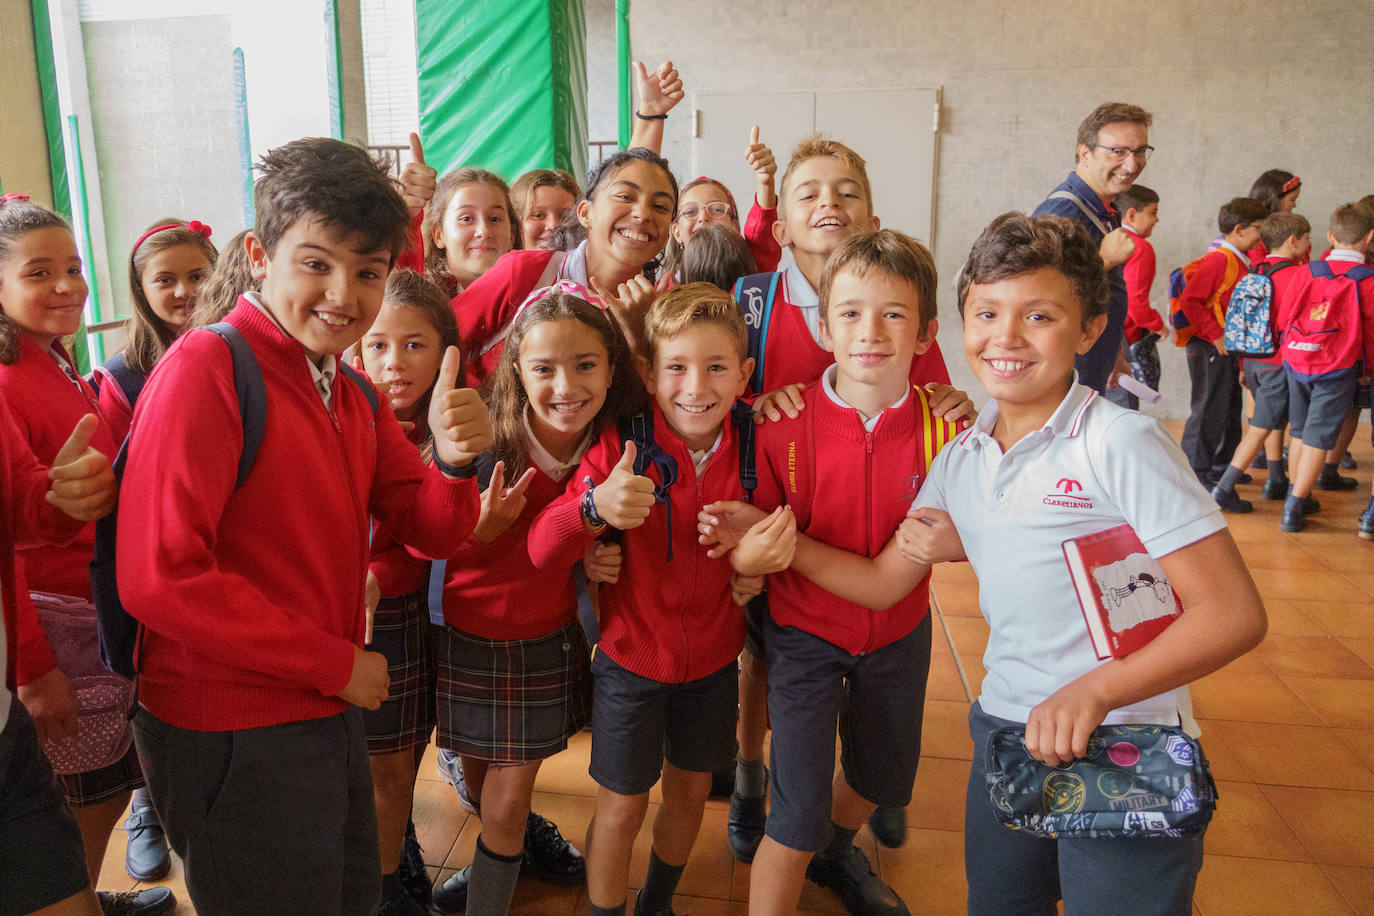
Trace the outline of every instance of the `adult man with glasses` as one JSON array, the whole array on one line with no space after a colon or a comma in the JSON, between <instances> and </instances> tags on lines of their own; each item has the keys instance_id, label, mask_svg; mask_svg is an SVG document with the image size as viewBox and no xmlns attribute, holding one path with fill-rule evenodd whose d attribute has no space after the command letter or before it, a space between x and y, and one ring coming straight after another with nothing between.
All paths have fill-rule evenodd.
<instances>
[{"instance_id":1,"label":"adult man with glasses","mask_svg":"<svg viewBox=\"0 0 1374 916\"><path fill-rule=\"evenodd\" d=\"M1138 106L1110 101L1097 107L1078 127L1075 170L1034 210L1034 215L1057 215L1080 222L1098 245L1109 277L1111 291L1107 326L1091 350L1076 360L1080 382L1105 393L1115 402L1125 404L1127 393L1114 386L1118 373L1131 374L1121 350L1127 306L1127 296L1121 267L1134 249L1134 241L1120 226L1119 216L1111 206L1116 195L1133 186L1154 148L1148 145L1148 130L1152 121L1151 114Z\"/></svg>"}]
</instances>

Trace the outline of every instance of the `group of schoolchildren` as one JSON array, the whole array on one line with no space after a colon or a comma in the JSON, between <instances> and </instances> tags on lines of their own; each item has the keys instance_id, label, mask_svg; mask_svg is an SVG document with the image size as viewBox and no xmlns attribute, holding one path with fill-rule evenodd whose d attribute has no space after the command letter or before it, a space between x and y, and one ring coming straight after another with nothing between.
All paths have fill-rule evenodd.
<instances>
[{"instance_id":1,"label":"group of schoolchildren","mask_svg":"<svg viewBox=\"0 0 1374 916\"><path fill-rule=\"evenodd\" d=\"M797 145L775 191L773 155L754 133L746 151L760 186L743 229L730 192L707 177L681 187L654 147L682 85L669 64L642 76L636 145L605 158L579 187L566 174L542 170L507 185L480 169L435 176L417 143L399 184L360 148L323 138L289 142L260 161L254 227L217 254L200 223L161 219L136 241L129 260L134 310L128 347L88 383L61 341L79 329L86 290L74 237L62 218L23 198L0 203L0 388L4 391L0 542L7 670L0 738L0 912L163 913L175 905L167 889L93 894L109 835L134 790L128 868L151 880L164 873L169 842L200 913L507 913L523 868L552 880L585 880L592 914L668 914L717 773L732 776L730 846L751 869L750 912L795 912L806 879L834 890L852 913L907 913L853 841L862 824L911 801L932 639L928 589L932 564L968 558L991 629L982 696L969 715L975 746L965 818L970 911L1101 911L1121 898L1187 912L1201 860L1201 837L1046 840L999 825L985 783L984 737L999 724L1025 723L1027 751L1052 766L1083 756L1099 724L1164 722L1196 732L1185 685L1247 651L1264 635L1264 610L1217 507L1161 426L1077 383L1073 367L1105 327L1108 287L1097 245L1071 219L1002 214L975 241L957 287L967 361L991 398L981 414L951 385L937 343L935 261L918 241L880 226L863 158L839 142L813 137ZM53 779L42 752L81 738L75 688L56 663L35 607L49 595L88 600L94 519L107 514L118 492L118 597L138 625L133 743L114 763ZM1125 522L1159 560L1189 611L1145 649L1104 665L1091 648L1060 548L1063 540ZM473 863L431 891L409 817L418 763L433 733L443 772L481 821ZM582 857L530 804L540 765L590 722L595 808ZM632 848L657 783L661 792L643 889L628 900ZM1044 499L1066 475L1080 482L1088 513ZM124 440L119 484L109 465Z\"/></svg>"},{"instance_id":2,"label":"group of schoolchildren","mask_svg":"<svg viewBox=\"0 0 1374 916\"><path fill-rule=\"evenodd\" d=\"M1148 302L1155 271L1154 251L1145 240L1158 219L1158 194L1138 184L1117 197L1124 226L1140 238L1124 270L1131 302L1125 338L1134 376L1154 388L1158 384L1159 366L1153 343L1166 334L1185 349L1191 384L1190 413L1180 442L1194 472L1224 512L1251 513L1254 504L1238 495L1236 485L1251 483L1250 468L1265 469L1262 498L1282 502L1279 529L1296 534L1321 507L1312 490L1345 491L1356 489L1357 481L1338 472L1356 466L1348 453L1361 410L1369 404L1369 372L1374 353L1374 194L1336 208L1328 222L1326 254L1312 260L1312 224L1295 210L1302 186L1300 177L1278 169L1263 172L1247 196L1227 201L1218 213L1219 236L1205 254L1177 272L1169 328ZM1374 539L1374 496L1358 522L1358 537ZM1248 427L1242 435L1241 417L1248 407Z\"/></svg>"}]
</instances>

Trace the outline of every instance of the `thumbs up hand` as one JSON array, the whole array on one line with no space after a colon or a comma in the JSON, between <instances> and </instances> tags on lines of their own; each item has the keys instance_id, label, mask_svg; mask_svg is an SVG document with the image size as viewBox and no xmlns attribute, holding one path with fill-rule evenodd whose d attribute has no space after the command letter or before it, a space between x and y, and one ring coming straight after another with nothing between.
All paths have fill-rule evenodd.
<instances>
[{"instance_id":1,"label":"thumbs up hand","mask_svg":"<svg viewBox=\"0 0 1374 916\"><path fill-rule=\"evenodd\" d=\"M425 163L423 148L419 136L415 133L410 133L409 140L412 161L405 165L400 176L401 193L412 219L425 209L434 196L437 180L437 171Z\"/></svg>"},{"instance_id":2,"label":"thumbs up hand","mask_svg":"<svg viewBox=\"0 0 1374 916\"><path fill-rule=\"evenodd\" d=\"M643 62L635 60L632 64L636 85L638 101L637 112L647 116L665 115L685 97L681 76L670 61L665 61L652 73L648 72Z\"/></svg>"},{"instance_id":3,"label":"thumbs up hand","mask_svg":"<svg viewBox=\"0 0 1374 916\"><path fill-rule=\"evenodd\" d=\"M633 467L636 455L636 446L632 440L627 439L623 455L603 482L594 488L592 498L598 515L611 525L622 530L627 530L641 525L647 518L654 504L654 483L647 477L635 474Z\"/></svg>"},{"instance_id":4,"label":"thumbs up hand","mask_svg":"<svg viewBox=\"0 0 1374 916\"><path fill-rule=\"evenodd\" d=\"M55 457L48 476L53 483L45 497L49 503L73 518L82 521L92 521L107 515L116 505L117 487L109 458L89 444L98 426L99 420L95 414L86 414L77 424L69 438Z\"/></svg>"},{"instance_id":5,"label":"thumbs up hand","mask_svg":"<svg viewBox=\"0 0 1374 916\"><path fill-rule=\"evenodd\" d=\"M767 145L760 142L760 128L756 125L751 129L750 142L746 150L746 160L755 173L758 181L757 200L759 208L768 209L776 205L777 201L774 182L776 170L776 161L774 155Z\"/></svg>"},{"instance_id":6,"label":"thumbs up hand","mask_svg":"<svg viewBox=\"0 0 1374 916\"><path fill-rule=\"evenodd\" d=\"M445 463L459 467L468 465L479 455L491 447L493 436L489 413L478 392L473 389L455 387L461 364L460 354L456 347L449 346L446 350L431 397L428 420L433 437L436 455Z\"/></svg>"}]
</instances>

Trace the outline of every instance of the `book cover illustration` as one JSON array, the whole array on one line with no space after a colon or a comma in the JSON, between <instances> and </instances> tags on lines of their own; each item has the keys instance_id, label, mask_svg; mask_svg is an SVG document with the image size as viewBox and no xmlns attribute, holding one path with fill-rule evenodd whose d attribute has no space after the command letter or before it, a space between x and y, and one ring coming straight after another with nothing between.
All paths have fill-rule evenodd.
<instances>
[{"instance_id":1,"label":"book cover illustration","mask_svg":"<svg viewBox=\"0 0 1374 916\"><path fill-rule=\"evenodd\" d=\"M1150 556L1131 527L1123 524L1104 531L1064 541L1063 551L1098 659L1121 658L1145 645L1172 623L1184 610L1160 564Z\"/></svg>"}]
</instances>

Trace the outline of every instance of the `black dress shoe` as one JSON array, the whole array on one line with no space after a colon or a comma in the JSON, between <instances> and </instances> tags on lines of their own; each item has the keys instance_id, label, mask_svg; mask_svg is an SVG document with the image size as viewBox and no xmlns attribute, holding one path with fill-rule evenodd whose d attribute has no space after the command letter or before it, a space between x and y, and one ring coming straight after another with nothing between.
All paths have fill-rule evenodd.
<instances>
[{"instance_id":1,"label":"black dress shoe","mask_svg":"<svg viewBox=\"0 0 1374 916\"><path fill-rule=\"evenodd\" d=\"M1218 485L1211 489L1211 494L1216 503L1223 511L1236 514L1245 514L1253 511L1252 503L1239 497L1234 489Z\"/></svg>"},{"instance_id":2,"label":"black dress shoe","mask_svg":"<svg viewBox=\"0 0 1374 916\"><path fill-rule=\"evenodd\" d=\"M1358 482L1356 478L1343 476L1328 467L1322 470L1315 484L1317 489L1329 491L1349 491L1358 488Z\"/></svg>"},{"instance_id":3,"label":"black dress shoe","mask_svg":"<svg viewBox=\"0 0 1374 916\"><path fill-rule=\"evenodd\" d=\"M142 881L159 881L167 875L170 869L170 858L168 846L163 829L152 805L132 808L124 824L128 836L125 857L126 870L130 877Z\"/></svg>"},{"instance_id":4,"label":"black dress shoe","mask_svg":"<svg viewBox=\"0 0 1374 916\"><path fill-rule=\"evenodd\" d=\"M534 875L543 880L560 884L573 884L584 880L586 868L584 857L561 833L553 822L531 811L527 819L524 856L522 864L522 872Z\"/></svg>"},{"instance_id":5,"label":"black dress shoe","mask_svg":"<svg viewBox=\"0 0 1374 916\"><path fill-rule=\"evenodd\" d=\"M752 862L764 835L767 817L766 794L756 798L745 797L734 791L730 797L729 814L727 824L727 837L732 854L738 861L748 864Z\"/></svg>"},{"instance_id":6,"label":"black dress shoe","mask_svg":"<svg viewBox=\"0 0 1374 916\"><path fill-rule=\"evenodd\" d=\"M862 851L852 844L849 853L836 859L815 854L807 868L806 877L814 883L833 890L849 912L855 916L909 916L909 909L893 889L876 876Z\"/></svg>"},{"instance_id":7,"label":"black dress shoe","mask_svg":"<svg viewBox=\"0 0 1374 916\"><path fill-rule=\"evenodd\" d=\"M905 807L887 807L879 806L869 817L868 824L878 842L888 848L899 848L905 843L907 818Z\"/></svg>"},{"instance_id":8,"label":"black dress shoe","mask_svg":"<svg viewBox=\"0 0 1374 916\"><path fill-rule=\"evenodd\" d=\"M1289 533L1296 533L1302 531L1306 524L1306 513L1302 507L1291 508L1286 504L1280 521L1280 530Z\"/></svg>"},{"instance_id":9,"label":"black dress shoe","mask_svg":"<svg viewBox=\"0 0 1374 916\"><path fill-rule=\"evenodd\" d=\"M398 878L400 883L410 897L421 906L429 906L432 901L432 887L422 855L422 848L418 842L413 821L408 823L407 830L404 838L398 871Z\"/></svg>"},{"instance_id":10,"label":"black dress shoe","mask_svg":"<svg viewBox=\"0 0 1374 916\"><path fill-rule=\"evenodd\" d=\"M1274 478L1270 477L1264 484L1262 490L1262 497L1267 500L1285 500L1290 487L1290 480L1283 478Z\"/></svg>"},{"instance_id":11,"label":"black dress shoe","mask_svg":"<svg viewBox=\"0 0 1374 916\"><path fill-rule=\"evenodd\" d=\"M433 907L445 913L451 913L460 912L466 909L470 871L472 866L468 865L456 872L433 890Z\"/></svg>"},{"instance_id":12,"label":"black dress shoe","mask_svg":"<svg viewBox=\"0 0 1374 916\"><path fill-rule=\"evenodd\" d=\"M1357 469L1357 462L1348 451L1340 459L1338 467L1342 470L1353 470Z\"/></svg>"},{"instance_id":13,"label":"black dress shoe","mask_svg":"<svg viewBox=\"0 0 1374 916\"><path fill-rule=\"evenodd\" d=\"M104 916L159 916L174 911L177 902L173 893L168 887L154 887L143 890L119 892L97 892L97 898Z\"/></svg>"}]
</instances>

